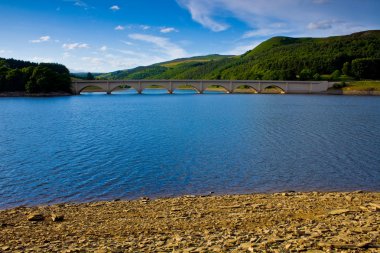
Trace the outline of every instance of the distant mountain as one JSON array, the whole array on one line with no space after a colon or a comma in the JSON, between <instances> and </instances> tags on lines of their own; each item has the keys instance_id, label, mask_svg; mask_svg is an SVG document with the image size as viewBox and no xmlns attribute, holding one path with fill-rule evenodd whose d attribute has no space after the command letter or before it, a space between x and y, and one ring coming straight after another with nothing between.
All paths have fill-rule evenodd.
<instances>
[{"instance_id":1,"label":"distant mountain","mask_svg":"<svg viewBox=\"0 0 380 253\"><path fill-rule=\"evenodd\" d=\"M233 56L213 55L179 59L144 67L139 67L129 70L118 71L98 76L98 78L111 79L229 79L243 80L248 79L280 80L309 79L318 78L324 74L340 74L341 70L347 75L351 75L360 78L380 79L380 30L373 30L356 33L349 35L324 38L306 38L274 37L262 43L253 49L240 56Z\"/></svg>"}]
</instances>

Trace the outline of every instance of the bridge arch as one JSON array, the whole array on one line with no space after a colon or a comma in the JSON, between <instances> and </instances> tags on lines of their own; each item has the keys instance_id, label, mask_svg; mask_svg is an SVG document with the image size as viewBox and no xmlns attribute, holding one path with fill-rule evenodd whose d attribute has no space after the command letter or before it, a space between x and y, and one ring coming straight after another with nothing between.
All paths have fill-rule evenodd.
<instances>
[{"instance_id":1,"label":"bridge arch","mask_svg":"<svg viewBox=\"0 0 380 253\"><path fill-rule=\"evenodd\" d=\"M100 92L107 92L107 88L106 90L103 86L102 88L102 85L92 84L87 84L89 85L85 85L79 88L77 92L79 94L85 90L87 88L88 88L92 87L97 88L101 90Z\"/></svg>"},{"instance_id":2,"label":"bridge arch","mask_svg":"<svg viewBox=\"0 0 380 253\"><path fill-rule=\"evenodd\" d=\"M141 93L149 94L150 92L148 91L159 90L165 90L167 94L172 92L167 86L167 85L160 83L155 83L151 82L153 83L143 84L142 86ZM159 94L162 94L160 91Z\"/></svg>"},{"instance_id":3,"label":"bridge arch","mask_svg":"<svg viewBox=\"0 0 380 253\"><path fill-rule=\"evenodd\" d=\"M182 88L190 88L196 92L197 93L201 93L201 92L196 86L189 84L185 84L183 85L178 85L174 87L173 86L173 90L174 94L177 89L177 91L180 90Z\"/></svg>"},{"instance_id":4,"label":"bridge arch","mask_svg":"<svg viewBox=\"0 0 380 253\"><path fill-rule=\"evenodd\" d=\"M274 84L268 84L264 86L263 86L261 90L261 93L275 94L279 93L280 94L285 94L286 92L286 88L279 84L280 85ZM280 91L278 92L272 92L268 91L271 89L276 90Z\"/></svg>"},{"instance_id":5,"label":"bridge arch","mask_svg":"<svg viewBox=\"0 0 380 253\"><path fill-rule=\"evenodd\" d=\"M110 88L109 93L113 93L112 92L117 90L119 88L133 90L137 92L139 91L132 85L121 84L123 83L119 84L117 84L110 86ZM124 88L127 87L129 88Z\"/></svg>"},{"instance_id":6,"label":"bridge arch","mask_svg":"<svg viewBox=\"0 0 380 253\"><path fill-rule=\"evenodd\" d=\"M250 87L248 88L254 91L252 92L256 94L259 93L259 90L255 87L253 85L247 84L242 84L240 85L235 85L235 86L232 91L234 92L238 89L240 88L240 90L243 86L243 88Z\"/></svg>"},{"instance_id":7,"label":"bridge arch","mask_svg":"<svg viewBox=\"0 0 380 253\"><path fill-rule=\"evenodd\" d=\"M213 91L209 89L212 88L210 89L214 88L211 86L217 86L217 88L221 88L219 87L223 88L224 93L232 93L232 89L231 91L229 86L228 88L228 86L221 83L216 83L214 84L208 84L204 86L204 92L211 91Z\"/></svg>"}]
</instances>

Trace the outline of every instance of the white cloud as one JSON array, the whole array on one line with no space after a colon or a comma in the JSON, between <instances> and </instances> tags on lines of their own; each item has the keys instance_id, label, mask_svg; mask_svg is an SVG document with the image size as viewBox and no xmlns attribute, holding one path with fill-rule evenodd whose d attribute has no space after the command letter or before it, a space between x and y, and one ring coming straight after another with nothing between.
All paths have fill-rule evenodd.
<instances>
[{"instance_id":1,"label":"white cloud","mask_svg":"<svg viewBox=\"0 0 380 253\"><path fill-rule=\"evenodd\" d=\"M105 46L103 46L98 50L105 52L103 51L107 51L108 47L107 49L107 46L103 45Z\"/></svg>"},{"instance_id":2,"label":"white cloud","mask_svg":"<svg viewBox=\"0 0 380 253\"><path fill-rule=\"evenodd\" d=\"M75 1L74 5L80 7L85 7L85 9L88 5L83 1L79 0L75 0Z\"/></svg>"},{"instance_id":3,"label":"white cloud","mask_svg":"<svg viewBox=\"0 0 380 253\"><path fill-rule=\"evenodd\" d=\"M89 45L85 43L74 43L66 44L66 43L62 45L63 48L67 50L81 49L85 49L89 48Z\"/></svg>"},{"instance_id":4,"label":"white cloud","mask_svg":"<svg viewBox=\"0 0 380 253\"><path fill-rule=\"evenodd\" d=\"M243 54L248 51L251 50L260 44L263 41L253 41L248 44L243 45L239 45L232 49L223 53L223 54L230 55L239 55Z\"/></svg>"},{"instance_id":5,"label":"white cloud","mask_svg":"<svg viewBox=\"0 0 380 253\"><path fill-rule=\"evenodd\" d=\"M262 37L271 36L276 34L280 34L282 35L291 32L291 30L282 29L270 28L264 28L262 29L252 30L244 33L242 37L242 38L246 39L247 38L258 37Z\"/></svg>"},{"instance_id":6,"label":"white cloud","mask_svg":"<svg viewBox=\"0 0 380 253\"><path fill-rule=\"evenodd\" d=\"M120 25L117 26L113 29L118 30L125 30L125 27Z\"/></svg>"},{"instance_id":7,"label":"white cloud","mask_svg":"<svg viewBox=\"0 0 380 253\"><path fill-rule=\"evenodd\" d=\"M162 27L160 30L161 33L165 33L178 32L178 30L172 27Z\"/></svg>"},{"instance_id":8,"label":"white cloud","mask_svg":"<svg viewBox=\"0 0 380 253\"><path fill-rule=\"evenodd\" d=\"M146 25L140 25L139 27L143 30L147 30L151 28L150 26Z\"/></svg>"},{"instance_id":9,"label":"white cloud","mask_svg":"<svg viewBox=\"0 0 380 253\"><path fill-rule=\"evenodd\" d=\"M199 23L206 28L207 28L215 32L218 32L223 31L229 28L229 25L225 24L224 23L215 21L212 17L212 15L216 8L215 4L220 1L213 1L215 2L208 0L203 1L191 0L177 0L178 3L185 8L188 9L191 15L193 20ZM237 0L233 1L234 2Z\"/></svg>"},{"instance_id":10,"label":"white cloud","mask_svg":"<svg viewBox=\"0 0 380 253\"><path fill-rule=\"evenodd\" d=\"M128 41L121 40L121 42L129 46L134 45L132 42Z\"/></svg>"},{"instance_id":11,"label":"white cloud","mask_svg":"<svg viewBox=\"0 0 380 253\"><path fill-rule=\"evenodd\" d=\"M115 11L121 10L119 9L121 8L117 5L114 5L110 7L110 10Z\"/></svg>"},{"instance_id":12,"label":"white cloud","mask_svg":"<svg viewBox=\"0 0 380 253\"><path fill-rule=\"evenodd\" d=\"M33 57L29 59L29 60L33 62L44 63L48 63L53 62L55 61L51 58L47 57L43 57L35 56L37 57Z\"/></svg>"},{"instance_id":13,"label":"white cloud","mask_svg":"<svg viewBox=\"0 0 380 253\"><path fill-rule=\"evenodd\" d=\"M330 24L326 23L317 24L314 20L322 20L341 19L346 21L350 17L354 26L362 25L365 29L369 29L375 25L373 21L364 21L361 19L353 19L350 10L354 6L353 0L346 4L338 4L344 1L319 0L176 0L178 4L189 11L193 20L212 31L223 31L229 28L228 20L232 18L239 20L253 29L244 35L245 38L256 36L281 35L284 31L293 36L298 36L305 33L305 27L308 27L320 32L315 32L314 35L324 35L328 33L316 28L324 28L328 30ZM288 27L280 29L270 26L275 22L286 23ZM358 0L356 4L358 10L362 11L369 9ZM346 34L353 30L348 26L342 27L346 30L342 30L337 34ZM331 4L331 8L327 9L324 4ZM362 24L367 22L367 26Z\"/></svg>"},{"instance_id":14,"label":"white cloud","mask_svg":"<svg viewBox=\"0 0 380 253\"><path fill-rule=\"evenodd\" d=\"M307 27L308 29L313 30L318 30L316 29L322 30L331 29L333 26L334 25L338 23L343 23L336 20L319 20L321 21L313 22L309 23Z\"/></svg>"},{"instance_id":15,"label":"white cloud","mask_svg":"<svg viewBox=\"0 0 380 253\"><path fill-rule=\"evenodd\" d=\"M66 52L65 51L62 55L62 58L65 59L69 58L71 55L70 53Z\"/></svg>"},{"instance_id":16,"label":"white cloud","mask_svg":"<svg viewBox=\"0 0 380 253\"><path fill-rule=\"evenodd\" d=\"M100 57L98 56L94 57L88 56L77 58L72 59L71 69L81 70L87 72L87 71L94 72L106 72L124 69L128 69L144 65L148 65L159 62L167 60L156 56L143 53L136 53L131 51L121 52L124 50L120 50L114 49L118 54L113 54L109 53L105 54ZM83 66L86 66L86 69L83 69ZM124 56L128 54L128 57Z\"/></svg>"},{"instance_id":17,"label":"white cloud","mask_svg":"<svg viewBox=\"0 0 380 253\"><path fill-rule=\"evenodd\" d=\"M4 55L7 54L14 52L12 50L8 50L0 49L0 55Z\"/></svg>"},{"instance_id":18,"label":"white cloud","mask_svg":"<svg viewBox=\"0 0 380 253\"><path fill-rule=\"evenodd\" d=\"M46 42L50 41L51 37L49 36L42 36L38 39L28 41L31 43L39 43Z\"/></svg>"},{"instance_id":19,"label":"white cloud","mask_svg":"<svg viewBox=\"0 0 380 253\"><path fill-rule=\"evenodd\" d=\"M129 37L130 38L134 40L137 40L153 44L154 45L158 48L158 51L162 53L171 59L180 58L188 56L188 54L184 49L177 45L171 42L168 38L162 37L143 34L130 34Z\"/></svg>"},{"instance_id":20,"label":"white cloud","mask_svg":"<svg viewBox=\"0 0 380 253\"><path fill-rule=\"evenodd\" d=\"M74 6L80 7L84 9L84 10L88 10L89 8L89 6L85 1L81 0L62 0L65 2L69 2L73 3ZM59 11L62 9L59 7L58 6L57 11Z\"/></svg>"}]
</instances>

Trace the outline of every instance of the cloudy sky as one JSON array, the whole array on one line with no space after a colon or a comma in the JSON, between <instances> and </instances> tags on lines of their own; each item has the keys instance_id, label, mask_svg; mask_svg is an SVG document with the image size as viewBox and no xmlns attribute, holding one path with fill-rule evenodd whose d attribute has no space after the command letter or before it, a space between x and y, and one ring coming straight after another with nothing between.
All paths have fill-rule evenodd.
<instances>
[{"instance_id":1,"label":"cloudy sky","mask_svg":"<svg viewBox=\"0 0 380 253\"><path fill-rule=\"evenodd\" d=\"M0 0L0 57L21 59L39 62L56 62L64 64L73 71L105 72L145 65L177 58L209 54L241 54L269 38L277 35L298 37L311 36L322 37L347 34L363 30L380 29L380 0Z\"/></svg>"}]
</instances>

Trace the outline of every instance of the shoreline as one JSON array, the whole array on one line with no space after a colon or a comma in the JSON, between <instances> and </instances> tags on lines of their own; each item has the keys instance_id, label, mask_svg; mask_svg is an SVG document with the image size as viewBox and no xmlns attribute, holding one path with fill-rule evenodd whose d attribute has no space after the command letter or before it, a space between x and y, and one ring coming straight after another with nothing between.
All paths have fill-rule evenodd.
<instances>
[{"instance_id":1,"label":"shoreline","mask_svg":"<svg viewBox=\"0 0 380 253\"><path fill-rule=\"evenodd\" d=\"M299 192L261 193L238 195L213 195L201 196L187 195L178 197L153 199L143 198L136 200L122 200L81 203L64 203L47 206L19 207L0 211L0 252L26 252L30 251L45 252L84 252L88 251L109 252L235 252L288 252L314 250L314 252L340 251L351 252L377 252L380 247L380 192L357 192Z\"/></svg>"},{"instance_id":2,"label":"shoreline","mask_svg":"<svg viewBox=\"0 0 380 253\"><path fill-rule=\"evenodd\" d=\"M68 96L72 96L72 94L67 92L61 92L43 93L35 93L17 92L0 92L0 98L5 97L5 98L10 97L51 97Z\"/></svg>"},{"instance_id":3,"label":"shoreline","mask_svg":"<svg viewBox=\"0 0 380 253\"><path fill-rule=\"evenodd\" d=\"M333 95L356 96L380 96L380 91L364 90L329 90L325 92L315 93L282 93L284 94L273 92L269 92L257 93L250 91L238 90L230 94L240 94L245 95L249 94L254 95L259 95L261 94L266 95L275 94L288 95L286 94L293 95ZM45 93L40 93L30 94L23 92L0 92L0 98L5 98L28 97L56 97L75 96L79 95L74 95L70 93L61 92ZM214 92L225 92L225 89L213 88L208 90ZM94 93L105 92L100 90L93 90L89 91L83 91L89 93ZM182 90L193 90L191 89L179 89ZM158 88L148 88L153 90ZM114 90L117 91L123 91L121 90Z\"/></svg>"}]
</instances>

